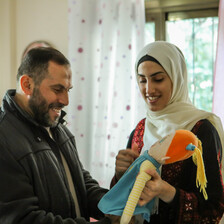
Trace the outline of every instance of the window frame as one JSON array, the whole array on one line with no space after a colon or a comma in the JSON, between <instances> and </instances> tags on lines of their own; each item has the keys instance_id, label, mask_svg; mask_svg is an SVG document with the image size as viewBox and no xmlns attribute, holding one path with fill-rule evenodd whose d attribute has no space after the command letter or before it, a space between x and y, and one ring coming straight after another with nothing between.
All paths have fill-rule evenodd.
<instances>
[{"instance_id":1,"label":"window frame","mask_svg":"<svg viewBox=\"0 0 224 224\"><path fill-rule=\"evenodd\" d=\"M145 0L145 16L146 22L155 22L155 40L166 40L166 21L177 18L185 19L205 17L218 16L219 0L164 0Z\"/></svg>"}]
</instances>

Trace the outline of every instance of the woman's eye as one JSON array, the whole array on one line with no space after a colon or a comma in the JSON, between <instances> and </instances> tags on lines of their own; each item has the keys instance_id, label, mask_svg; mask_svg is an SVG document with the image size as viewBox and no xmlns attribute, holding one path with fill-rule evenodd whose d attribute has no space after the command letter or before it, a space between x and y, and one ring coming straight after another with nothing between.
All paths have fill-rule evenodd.
<instances>
[{"instance_id":1,"label":"woman's eye","mask_svg":"<svg viewBox=\"0 0 224 224\"><path fill-rule=\"evenodd\" d=\"M141 79L140 78L139 83L146 83L146 80L145 79Z\"/></svg>"},{"instance_id":2,"label":"woman's eye","mask_svg":"<svg viewBox=\"0 0 224 224\"><path fill-rule=\"evenodd\" d=\"M160 79L155 79L155 82L161 82L165 79L163 78L158 78Z\"/></svg>"}]
</instances>

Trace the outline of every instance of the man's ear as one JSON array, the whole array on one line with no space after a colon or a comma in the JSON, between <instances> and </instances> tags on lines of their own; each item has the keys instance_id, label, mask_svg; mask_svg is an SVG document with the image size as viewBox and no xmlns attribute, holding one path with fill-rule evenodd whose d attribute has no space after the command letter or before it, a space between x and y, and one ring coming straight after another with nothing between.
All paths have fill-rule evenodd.
<instances>
[{"instance_id":1,"label":"man's ear","mask_svg":"<svg viewBox=\"0 0 224 224\"><path fill-rule=\"evenodd\" d=\"M34 83L32 78L27 75L22 75L20 79L20 85L21 89L24 93L24 94L28 95L32 95Z\"/></svg>"}]
</instances>

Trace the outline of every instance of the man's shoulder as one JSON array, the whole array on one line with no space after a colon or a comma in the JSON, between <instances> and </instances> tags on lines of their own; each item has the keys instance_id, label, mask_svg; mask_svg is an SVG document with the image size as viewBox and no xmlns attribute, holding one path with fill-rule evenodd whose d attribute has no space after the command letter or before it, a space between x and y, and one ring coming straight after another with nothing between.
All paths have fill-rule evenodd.
<instances>
[{"instance_id":1,"label":"man's shoulder","mask_svg":"<svg viewBox=\"0 0 224 224\"><path fill-rule=\"evenodd\" d=\"M30 127L21 119L14 114L9 112L4 113L1 112L0 125L0 147L9 153L12 154L15 159L18 160L35 151L39 151L45 149L46 149L46 145L44 141L39 137L33 134L31 127Z\"/></svg>"},{"instance_id":2,"label":"man's shoulder","mask_svg":"<svg viewBox=\"0 0 224 224\"><path fill-rule=\"evenodd\" d=\"M9 117L7 116L11 116L9 114L2 110L2 107L0 107L0 131L1 129L4 130L8 125L8 119Z\"/></svg>"},{"instance_id":3,"label":"man's shoulder","mask_svg":"<svg viewBox=\"0 0 224 224\"><path fill-rule=\"evenodd\" d=\"M0 107L0 121L3 117L4 113L1 106Z\"/></svg>"}]
</instances>

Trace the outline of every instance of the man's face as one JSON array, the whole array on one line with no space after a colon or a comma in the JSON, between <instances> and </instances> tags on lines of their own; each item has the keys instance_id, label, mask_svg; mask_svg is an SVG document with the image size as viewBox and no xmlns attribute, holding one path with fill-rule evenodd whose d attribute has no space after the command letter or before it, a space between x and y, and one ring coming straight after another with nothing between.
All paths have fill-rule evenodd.
<instances>
[{"instance_id":1,"label":"man's face","mask_svg":"<svg viewBox=\"0 0 224 224\"><path fill-rule=\"evenodd\" d=\"M62 110L64 106L68 105L69 102L68 95L69 90L72 88L71 83L71 71L69 66L59 65L53 62L49 62L48 70L48 74L42 81L39 85L34 86L32 95L30 97L28 104L30 110L35 120L41 125L45 127L53 127L57 125L59 119L61 114L61 110Z\"/></svg>"}]
</instances>

